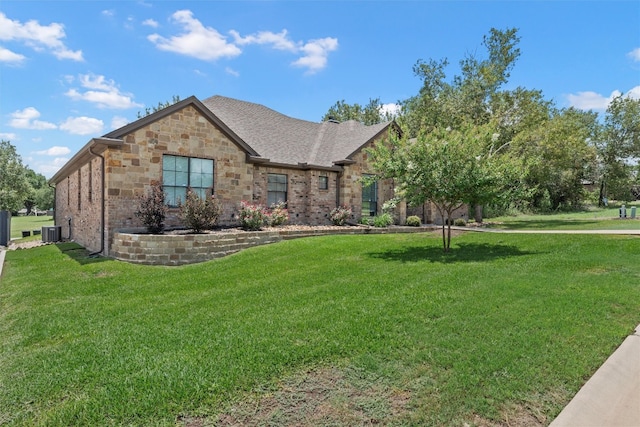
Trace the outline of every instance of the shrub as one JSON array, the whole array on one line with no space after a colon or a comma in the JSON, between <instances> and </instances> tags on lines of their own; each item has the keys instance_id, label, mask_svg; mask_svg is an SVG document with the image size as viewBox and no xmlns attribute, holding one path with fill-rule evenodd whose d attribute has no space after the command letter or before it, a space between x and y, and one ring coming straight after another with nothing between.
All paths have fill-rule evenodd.
<instances>
[{"instance_id":1,"label":"shrub","mask_svg":"<svg viewBox=\"0 0 640 427\"><path fill-rule=\"evenodd\" d=\"M421 219L417 216L408 216L406 220L406 224L407 226L418 227L421 225Z\"/></svg>"},{"instance_id":2,"label":"shrub","mask_svg":"<svg viewBox=\"0 0 640 427\"><path fill-rule=\"evenodd\" d=\"M184 204L179 203L180 216L187 227L197 233L214 228L217 224L220 213L220 206L214 195L204 198L200 198L199 195L190 188L187 188L186 196Z\"/></svg>"},{"instance_id":3,"label":"shrub","mask_svg":"<svg viewBox=\"0 0 640 427\"><path fill-rule=\"evenodd\" d=\"M393 224L393 218L391 214L388 213L384 213L381 215L373 217L373 225L376 227L382 228L387 227Z\"/></svg>"},{"instance_id":4,"label":"shrub","mask_svg":"<svg viewBox=\"0 0 640 427\"><path fill-rule=\"evenodd\" d=\"M453 225L457 226L461 226L463 227L467 225L467 224L464 218L458 218L454 220Z\"/></svg>"},{"instance_id":5,"label":"shrub","mask_svg":"<svg viewBox=\"0 0 640 427\"><path fill-rule=\"evenodd\" d=\"M267 221L269 225L273 227L281 225L285 223L289 220L289 214L285 202L279 202L279 203L272 205L268 212L266 212L267 217Z\"/></svg>"},{"instance_id":6,"label":"shrub","mask_svg":"<svg viewBox=\"0 0 640 427\"><path fill-rule=\"evenodd\" d=\"M360 218L359 223L365 225L369 225L369 226L373 225L373 217L364 216Z\"/></svg>"},{"instance_id":7,"label":"shrub","mask_svg":"<svg viewBox=\"0 0 640 427\"><path fill-rule=\"evenodd\" d=\"M394 223L396 222L397 218L397 209L398 205L401 201L401 199L396 197L394 197L384 202L382 206L382 210L383 214L389 214L391 217Z\"/></svg>"},{"instance_id":8,"label":"shrub","mask_svg":"<svg viewBox=\"0 0 640 427\"><path fill-rule=\"evenodd\" d=\"M165 194L162 186L158 183L151 183L150 191L138 197L138 206L134 214L143 224L149 233L156 234L161 234L164 229L164 222L168 208L165 202Z\"/></svg>"},{"instance_id":9,"label":"shrub","mask_svg":"<svg viewBox=\"0 0 640 427\"><path fill-rule=\"evenodd\" d=\"M352 214L352 210L346 206L339 206L330 211L330 219L334 225L341 226L345 224Z\"/></svg>"},{"instance_id":10,"label":"shrub","mask_svg":"<svg viewBox=\"0 0 640 427\"><path fill-rule=\"evenodd\" d=\"M250 231L260 230L261 228L267 220L267 215L266 215L264 207L248 203L249 202L241 201L241 207L239 213L239 218L241 223L241 227L246 230L252 230Z\"/></svg>"}]
</instances>

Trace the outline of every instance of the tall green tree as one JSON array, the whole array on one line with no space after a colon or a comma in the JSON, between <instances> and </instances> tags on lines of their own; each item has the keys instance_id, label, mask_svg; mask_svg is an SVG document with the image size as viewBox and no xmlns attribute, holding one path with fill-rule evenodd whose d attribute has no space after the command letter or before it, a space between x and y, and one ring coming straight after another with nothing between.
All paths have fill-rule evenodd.
<instances>
[{"instance_id":1,"label":"tall green tree","mask_svg":"<svg viewBox=\"0 0 640 427\"><path fill-rule=\"evenodd\" d=\"M549 210L580 208L583 198L583 182L588 176L589 169L595 160L596 153L591 143L597 131L597 114L571 108L554 111L547 121L524 130L515 136L512 143L510 154L522 158L525 164L525 184L532 190L529 202L531 207L537 210Z\"/></svg>"},{"instance_id":2,"label":"tall green tree","mask_svg":"<svg viewBox=\"0 0 640 427\"><path fill-rule=\"evenodd\" d=\"M389 113L383 112L382 105L379 98L369 99L369 102L364 106L357 103L351 104L346 103L344 100L338 101L332 106L329 109L322 118L322 121L335 120L342 122L353 120L360 122L366 125L372 125L392 120L394 117Z\"/></svg>"},{"instance_id":3,"label":"tall green tree","mask_svg":"<svg viewBox=\"0 0 640 427\"><path fill-rule=\"evenodd\" d=\"M515 28L503 30L492 28L483 38L482 44L486 50L486 57L482 59L474 55L468 55L459 62L461 73L448 80L445 71L449 64L448 59L436 60L419 60L413 67L414 74L423 81L418 94L402 102L402 114L400 122L405 132L415 137L419 132L441 126L459 127L466 122L476 125L487 124L491 119L490 103L502 85L506 83L520 53L518 46L520 39Z\"/></svg>"},{"instance_id":4,"label":"tall green tree","mask_svg":"<svg viewBox=\"0 0 640 427\"><path fill-rule=\"evenodd\" d=\"M459 129L437 127L429 131L423 131L416 138L398 137L390 134L389 141L376 144L369 152L378 178L393 178L396 185L396 192L407 200L410 205L418 206L431 200L444 220L442 226L443 250L449 252L451 239L451 219L454 211L466 204L488 202L499 194L508 174L508 165L491 154L495 151L495 132L492 126L487 125L477 126L467 124Z\"/></svg>"},{"instance_id":5,"label":"tall green tree","mask_svg":"<svg viewBox=\"0 0 640 427\"><path fill-rule=\"evenodd\" d=\"M640 100L627 97L618 96L612 100L606 111L603 130L599 137L595 139L595 146L597 150L599 159L599 180L600 184L599 197L599 204L603 204L604 197L620 197L624 195L626 187L630 187L633 177L631 173L633 168L628 164L628 160L640 158Z\"/></svg>"},{"instance_id":6,"label":"tall green tree","mask_svg":"<svg viewBox=\"0 0 640 427\"><path fill-rule=\"evenodd\" d=\"M16 148L8 141L2 140L0 143L0 210L18 211L23 206L24 200L28 197L31 187L27 179L25 167L23 166L21 158L17 153Z\"/></svg>"}]
</instances>

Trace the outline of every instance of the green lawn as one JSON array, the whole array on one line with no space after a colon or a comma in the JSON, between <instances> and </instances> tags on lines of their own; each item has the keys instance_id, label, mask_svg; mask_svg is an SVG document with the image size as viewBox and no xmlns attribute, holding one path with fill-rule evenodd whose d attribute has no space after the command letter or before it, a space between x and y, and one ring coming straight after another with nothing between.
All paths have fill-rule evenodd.
<instances>
[{"instance_id":1,"label":"green lawn","mask_svg":"<svg viewBox=\"0 0 640 427\"><path fill-rule=\"evenodd\" d=\"M593 207L582 211L551 214L544 215L534 214L528 215L506 216L486 219L486 221L492 223L491 228L520 229L547 229L570 230L640 230L640 207L636 203L632 204L627 204L627 219L619 219L619 206L604 208ZM631 219L631 207L636 205L636 218Z\"/></svg>"},{"instance_id":2,"label":"green lawn","mask_svg":"<svg viewBox=\"0 0 640 427\"><path fill-rule=\"evenodd\" d=\"M248 424L261 425L472 425L528 417L544 425L549 423L584 383L640 321L640 239L631 236L467 234L454 237L451 254L442 254L440 234L419 234L313 237L253 248L219 260L183 267L149 267L87 256L83 249L71 243L8 252L0 285L0 424L56 426L85 425L207 425L220 419L219 425Z\"/></svg>"},{"instance_id":3,"label":"green lawn","mask_svg":"<svg viewBox=\"0 0 640 427\"><path fill-rule=\"evenodd\" d=\"M22 239L22 231L30 231L33 239L33 230L40 230L44 226L53 226L53 216L13 216L11 219L11 238L13 239L17 238ZM36 236L35 239L40 239L42 236Z\"/></svg>"}]
</instances>

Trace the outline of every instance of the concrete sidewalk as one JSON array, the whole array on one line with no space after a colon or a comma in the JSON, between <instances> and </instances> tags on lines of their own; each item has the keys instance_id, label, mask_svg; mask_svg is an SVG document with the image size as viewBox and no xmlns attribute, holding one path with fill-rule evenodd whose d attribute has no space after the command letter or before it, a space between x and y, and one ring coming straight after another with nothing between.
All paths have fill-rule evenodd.
<instances>
[{"instance_id":1,"label":"concrete sidewalk","mask_svg":"<svg viewBox=\"0 0 640 427\"><path fill-rule=\"evenodd\" d=\"M635 334L629 336L604 363L580 390L549 427L640 427L640 324L635 330Z\"/></svg>"},{"instance_id":2,"label":"concrete sidewalk","mask_svg":"<svg viewBox=\"0 0 640 427\"><path fill-rule=\"evenodd\" d=\"M0 277L2 276L2 272L5 256L6 250L4 249L0 249Z\"/></svg>"}]
</instances>

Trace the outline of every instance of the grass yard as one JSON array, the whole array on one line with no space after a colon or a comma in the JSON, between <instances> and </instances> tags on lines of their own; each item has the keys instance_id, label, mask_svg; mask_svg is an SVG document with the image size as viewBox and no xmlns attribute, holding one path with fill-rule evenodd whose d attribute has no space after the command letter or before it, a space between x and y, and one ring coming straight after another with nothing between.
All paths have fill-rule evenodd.
<instances>
[{"instance_id":1,"label":"grass yard","mask_svg":"<svg viewBox=\"0 0 640 427\"><path fill-rule=\"evenodd\" d=\"M450 255L442 252L440 234L421 234L312 237L254 248L219 260L182 267L152 267L88 257L86 251L72 243L8 252L0 285L0 424L11 426L131 425L138 426L264 425L331 426L372 425L499 425L547 425L640 321L640 239L633 236L465 234L454 238Z\"/></svg>"},{"instance_id":2,"label":"grass yard","mask_svg":"<svg viewBox=\"0 0 640 427\"><path fill-rule=\"evenodd\" d=\"M41 227L46 226L53 226L53 217L44 215L42 216L15 216L11 217L11 238L14 239L22 238L22 231L30 231L32 234L31 238L25 238L25 240L41 239L41 236L33 236L33 232L35 230L41 230Z\"/></svg>"},{"instance_id":3,"label":"grass yard","mask_svg":"<svg viewBox=\"0 0 640 427\"><path fill-rule=\"evenodd\" d=\"M640 207L636 203L627 205L627 219L619 219L619 206L604 208L592 207L582 211L551 214L544 215L536 214L528 215L506 216L486 219L487 221L498 223L490 226L494 228L516 229L546 229L569 230L640 230ZM631 219L631 206L636 206L637 211L635 219Z\"/></svg>"}]
</instances>

